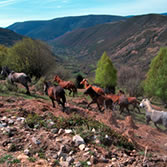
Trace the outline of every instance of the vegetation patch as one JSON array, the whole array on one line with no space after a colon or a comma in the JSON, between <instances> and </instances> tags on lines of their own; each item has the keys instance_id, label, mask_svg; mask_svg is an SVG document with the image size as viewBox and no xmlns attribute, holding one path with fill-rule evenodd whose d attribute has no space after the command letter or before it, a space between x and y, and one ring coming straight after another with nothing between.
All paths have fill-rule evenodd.
<instances>
[{"instance_id":1,"label":"vegetation patch","mask_svg":"<svg viewBox=\"0 0 167 167\"><path fill-rule=\"evenodd\" d=\"M9 154L7 154L0 157L0 164L6 163L11 164L21 163L19 162L21 161L15 158L11 155Z\"/></svg>"},{"instance_id":2,"label":"vegetation patch","mask_svg":"<svg viewBox=\"0 0 167 167\"><path fill-rule=\"evenodd\" d=\"M25 125L29 125L27 126L31 128L40 127L47 127L47 124L43 117L38 115L39 114L33 113L29 114L28 113L28 117L27 115L25 122Z\"/></svg>"},{"instance_id":3,"label":"vegetation patch","mask_svg":"<svg viewBox=\"0 0 167 167\"><path fill-rule=\"evenodd\" d=\"M133 150L135 147L133 144L128 141L126 137L125 137L113 130L111 128L100 122L92 119L93 118L84 117L77 114L73 114L70 118L62 118L52 117L52 119L55 123L54 127L55 126L57 128L64 128L62 129L70 128L74 130L77 133L81 135L81 137L83 137L86 142L90 143L93 136L96 135L102 143L103 144L108 146L109 145L107 141L105 141L111 139L110 145L113 144L113 145L125 148L129 150ZM95 132L92 131L92 129L95 129Z\"/></svg>"}]
</instances>

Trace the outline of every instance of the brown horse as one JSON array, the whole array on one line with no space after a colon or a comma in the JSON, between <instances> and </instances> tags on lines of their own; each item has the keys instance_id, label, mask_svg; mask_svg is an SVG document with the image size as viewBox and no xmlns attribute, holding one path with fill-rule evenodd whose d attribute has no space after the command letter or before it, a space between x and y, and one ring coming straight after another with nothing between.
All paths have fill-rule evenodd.
<instances>
[{"instance_id":1,"label":"brown horse","mask_svg":"<svg viewBox=\"0 0 167 167\"><path fill-rule=\"evenodd\" d=\"M89 95L91 97L92 101L88 104L87 109L91 104L96 103L100 112L102 112L101 107L104 106L104 109L108 109L108 108L112 110L113 106L113 102L112 99L111 99L106 96L98 94L95 90L94 92L94 89L90 86L89 86L84 93L85 95Z\"/></svg>"},{"instance_id":2,"label":"brown horse","mask_svg":"<svg viewBox=\"0 0 167 167\"><path fill-rule=\"evenodd\" d=\"M140 114L140 108L139 107L140 103L137 99L136 97L128 97L128 101L130 105L131 104L133 106L133 110L135 110L136 107L137 109Z\"/></svg>"},{"instance_id":3,"label":"brown horse","mask_svg":"<svg viewBox=\"0 0 167 167\"><path fill-rule=\"evenodd\" d=\"M103 89L99 87L93 86L89 84L87 79L83 79L80 83L80 84L84 85L85 89L89 88L91 86L93 90L97 93L101 95L105 95L104 90Z\"/></svg>"},{"instance_id":4,"label":"brown horse","mask_svg":"<svg viewBox=\"0 0 167 167\"><path fill-rule=\"evenodd\" d=\"M132 105L133 107L133 109L134 111L136 107L137 109L140 114L140 110L139 106L140 102L138 101L136 97L127 97L128 99L129 105ZM118 95L125 95L124 91L120 90L119 91Z\"/></svg>"},{"instance_id":5,"label":"brown horse","mask_svg":"<svg viewBox=\"0 0 167 167\"><path fill-rule=\"evenodd\" d=\"M107 97L112 99L113 101L114 107L115 109L116 105L119 105L120 107L120 113L121 115L124 110L125 108L128 112L129 114L129 102L127 97L123 94L119 95L121 94L116 95L118 94L109 94L111 95L106 95Z\"/></svg>"},{"instance_id":6,"label":"brown horse","mask_svg":"<svg viewBox=\"0 0 167 167\"><path fill-rule=\"evenodd\" d=\"M48 95L52 102L54 108L55 108L55 104L54 101L57 101L59 105L60 104L61 104L63 108L63 110L64 112L66 100L65 93L64 89L60 86L52 86L52 85L50 82L46 82L45 80L44 85L44 92Z\"/></svg>"},{"instance_id":7,"label":"brown horse","mask_svg":"<svg viewBox=\"0 0 167 167\"><path fill-rule=\"evenodd\" d=\"M121 115L125 108L128 112L129 113L130 113L129 109L129 105L128 98L127 99L126 95L120 95L119 98L119 102L118 103L120 107L120 113Z\"/></svg>"},{"instance_id":8,"label":"brown horse","mask_svg":"<svg viewBox=\"0 0 167 167\"><path fill-rule=\"evenodd\" d=\"M65 89L69 90L69 96L73 91L73 98L76 93L77 95L77 89L75 85L72 81L65 81L61 79L57 74L54 78L54 82L55 80L59 85Z\"/></svg>"}]
</instances>

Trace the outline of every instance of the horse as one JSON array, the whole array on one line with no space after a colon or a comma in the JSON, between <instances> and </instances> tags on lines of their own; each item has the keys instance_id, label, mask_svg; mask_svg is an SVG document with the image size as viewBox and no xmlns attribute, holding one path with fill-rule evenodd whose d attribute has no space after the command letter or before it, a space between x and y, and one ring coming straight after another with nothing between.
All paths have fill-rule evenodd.
<instances>
[{"instance_id":1,"label":"horse","mask_svg":"<svg viewBox=\"0 0 167 167\"><path fill-rule=\"evenodd\" d=\"M130 106L130 103L133 107L133 110L135 110L135 107L137 109L140 114L140 110L139 106L140 102L138 101L136 97L129 97L131 96L127 97L127 98ZM118 95L125 95L124 91L120 90L119 89Z\"/></svg>"},{"instance_id":2,"label":"horse","mask_svg":"<svg viewBox=\"0 0 167 167\"><path fill-rule=\"evenodd\" d=\"M146 122L148 125L150 121L152 121L157 129L158 129L160 128L156 125L158 124L163 124L165 127L167 132L167 112L157 110L153 109L149 100L147 99L143 99L140 104L140 107L143 107L145 109L146 113Z\"/></svg>"},{"instance_id":3,"label":"horse","mask_svg":"<svg viewBox=\"0 0 167 167\"><path fill-rule=\"evenodd\" d=\"M120 94L118 103L120 107L120 113L121 115L125 108L127 108L125 109L129 112L127 113L130 113L129 108L129 103L128 99L125 95L121 95Z\"/></svg>"},{"instance_id":4,"label":"horse","mask_svg":"<svg viewBox=\"0 0 167 167\"><path fill-rule=\"evenodd\" d=\"M127 97L128 99L129 105L130 103L133 107L133 109L134 111L136 107L137 109L140 114L140 108L139 107L140 103L137 99L136 97Z\"/></svg>"},{"instance_id":5,"label":"horse","mask_svg":"<svg viewBox=\"0 0 167 167\"><path fill-rule=\"evenodd\" d=\"M52 102L53 108L55 108L55 104L54 101L57 101L57 103L62 105L63 109L64 112L66 100L65 93L64 89L60 86L54 86L49 82L44 81L44 91L46 95L48 95Z\"/></svg>"},{"instance_id":6,"label":"horse","mask_svg":"<svg viewBox=\"0 0 167 167\"><path fill-rule=\"evenodd\" d=\"M27 90L26 93L27 94L31 95L30 94L29 88L28 86L28 82L32 83L31 82L31 78L24 73L19 73L12 71L6 66L4 67L2 67L1 75L4 75L2 76L7 77L10 82L10 83L14 84L15 82L18 83L22 84L26 89Z\"/></svg>"},{"instance_id":7,"label":"horse","mask_svg":"<svg viewBox=\"0 0 167 167\"><path fill-rule=\"evenodd\" d=\"M72 81L65 81L61 79L57 74L54 78L54 82L55 80L59 85L65 89L69 90L69 96L73 91L73 98L76 93L77 95L77 89L75 85Z\"/></svg>"},{"instance_id":8,"label":"horse","mask_svg":"<svg viewBox=\"0 0 167 167\"><path fill-rule=\"evenodd\" d=\"M111 99L106 96L98 94L92 87L93 86L88 86L90 87L86 89L84 93L85 95L89 95L91 97L92 101L88 104L87 109L91 104L96 103L100 112L102 112L101 107L102 106L104 106L104 110L109 108L110 109L112 110L113 108L113 103L112 99Z\"/></svg>"},{"instance_id":9,"label":"horse","mask_svg":"<svg viewBox=\"0 0 167 167\"><path fill-rule=\"evenodd\" d=\"M97 93L101 95L105 95L105 93L103 89L99 87L95 86L93 86L89 84L87 79L83 79L80 83L80 84L84 85L85 89L89 88L91 86L93 90Z\"/></svg>"},{"instance_id":10,"label":"horse","mask_svg":"<svg viewBox=\"0 0 167 167\"><path fill-rule=\"evenodd\" d=\"M128 98L123 94L121 95L117 94L119 95L115 94L109 94L105 96L107 96L107 97L112 99L113 101L114 107L114 109L116 105L119 105L120 107L120 113L121 115L124 110L125 108L128 112L129 114L129 105Z\"/></svg>"}]
</instances>

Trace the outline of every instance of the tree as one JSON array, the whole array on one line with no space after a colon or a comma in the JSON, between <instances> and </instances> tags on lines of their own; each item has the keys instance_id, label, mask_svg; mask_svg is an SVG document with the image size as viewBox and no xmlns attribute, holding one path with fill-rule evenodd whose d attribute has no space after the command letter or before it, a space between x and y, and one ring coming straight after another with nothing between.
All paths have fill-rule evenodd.
<instances>
[{"instance_id":1,"label":"tree","mask_svg":"<svg viewBox=\"0 0 167 167\"><path fill-rule=\"evenodd\" d=\"M150 68L147 74L146 78L144 82L144 90L147 95L152 96L156 96L160 98L165 104L167 100L167 48L161 48L158 54L152 61L150 65Z\"/></svg>"},{"instance_id":2,"label":"tree","mask_svg":"<svg viewBox=\"0 0 167 167\"><path fill-rule=\"evenodd\" d=\"M3 45L0 45L0 68L5 65L5 63L7 56L8 52L8 48Z\"/></svg>"},{"instance_id":3,"label":"tree","mask_svg":"<svg viewBox=\"0 0 167 167\"><path fill-rule=\"evenodd\" d=\"M8 49L8 56L7 65L9 65L12 69L17 71L18 72L24 72L32 76L33 75L37 77L41 77L53 64L55 61L53 55L53 54L50 49L45 43L38 40L33 40L29 38L24 38L24 39L18 42L12 47Z\"/></svg>"},{"instance_id":4,"label":"tree","mask_svg":"<svg viewBox=\"0 0 167 167\"><path fill-rule=\"evenodd\" d=\"M115 88L115 87L117 83L117 71L113 65L112 62L109 57L108 57L106 52L105 51L98 62L96 72L95 79L95 83L100 85L101 87L106 88Z\"/></svg>"}]
</instances>

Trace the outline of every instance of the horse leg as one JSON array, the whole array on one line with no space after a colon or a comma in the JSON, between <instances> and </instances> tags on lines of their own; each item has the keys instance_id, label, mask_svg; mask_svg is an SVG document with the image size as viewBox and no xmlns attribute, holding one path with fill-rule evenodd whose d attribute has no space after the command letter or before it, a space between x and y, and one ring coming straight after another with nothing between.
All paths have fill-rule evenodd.
<instances>
[{"instance_id":1,"label":"horse leg","mask_svg":"<svg viewBox=\"0 0 167 167\"><path fill-rule=\"evenodd\" d=\"M140 113L140 108L136 105L137 110L138 108L138 113Z\"/></svg>"},{"instance_id":2,"label":"horse leg","mask_svg":"<svg viewBox=\"0 0 167 167\"><path fill-rule=\"evenodd\" d=\"M26 91L27 89L26 94L30 95L30 93L29 88L27 84L23 84L23 85L26 89Z\"/></svg>"},{"instance_id":3,"label":"horse leg","mask_svg":"<svg viewBox=\"0 0 167 167\"><path fill-rule=\"evenodd\" d=\"M146 117L146 124L148 125L151 120L151 118L147 116Z\"/></svg>"},{"instance_id":4,"label":"horse leg","mask_svg":"<svg viewBox=\"0 0 167 167\"><path fill-rule=\"evenodd\" d=\"M96 102L94 101L96 100L92 100L87 106L88 109L90 105Z\"/></svg>"},{"instance_id":5,"label":"horse leg","mask_svg":"<svg viewBox=\"0 0 167 167\"><path fill-rule=\"evenodd\" d=\"M63 102L59 99L55 100L59 103L57 104L61 104L63 108L63 112L64 112L65 106L64 100ZM62 100L63 100L63 99L62 98Z\"/></svg>"},{"instance_id":6,"label":"horse leg","mask_svg":"<svg viewBox=\"0 0 167 167\"><path fill-rule=\"evenodd\" d=\"M98 102L96 102L97 104L97 106L100 112L102 112L101 109L101 108Z\"/></svg>"},{"instance_id":7,"label":"horse leg","mask_svg":"<svg viewBox=\"0 0 167 167\"><path fill-rule=\"evenodd\" d=\"M54 99L52 97L51 99L53 107L54 109L55 107Z\"/></svg>"},{"instance_id":8,"label":"horse leg","mask_svg":"<svg viewBox=\"0 0 167 167\"><path fill-rule=\"evenodd\" d=\"M126 109L128 112L129 115L130 113L128 106L127 104Z\"/></svg>"},{"instance_id":9,"label":"horse leg","mask_svg":"<svg viewBox=\"0 0 167 167\"><path fill-rule=\"evenodd\" d=\"M69 95L71 95L72 91L69 87L68 91L69 89Z\"/></svg>"},{"instance_id":10,"label":"horse leg","mask_svg":"<svg viewBox=\"0 0 167 167\"><path fill-rule=\"evenodd\" d=\"M156 125L158 124L154 122L155 127L159 130L161 129Z\"/></svg>"},{"instance_id":11,"label":"horse leg","mask_svg":"<svg viewBox=\"0 0 167 167\"><path fill-rule=\"evenodd\" d=\"M73 93L73 98L75 95L75 91L76 90L72 89Z\"/></svg>"},{"instance_id":12,"label":"horse leg","mask_svg":"<svg viewBox=\"0 0 167 167\"><path fill-rule=\"evenodd\" d=\"M120 105L120 114L122 114L123 110L124 109L122 105Z\"/></svg>"}]
</instances>

